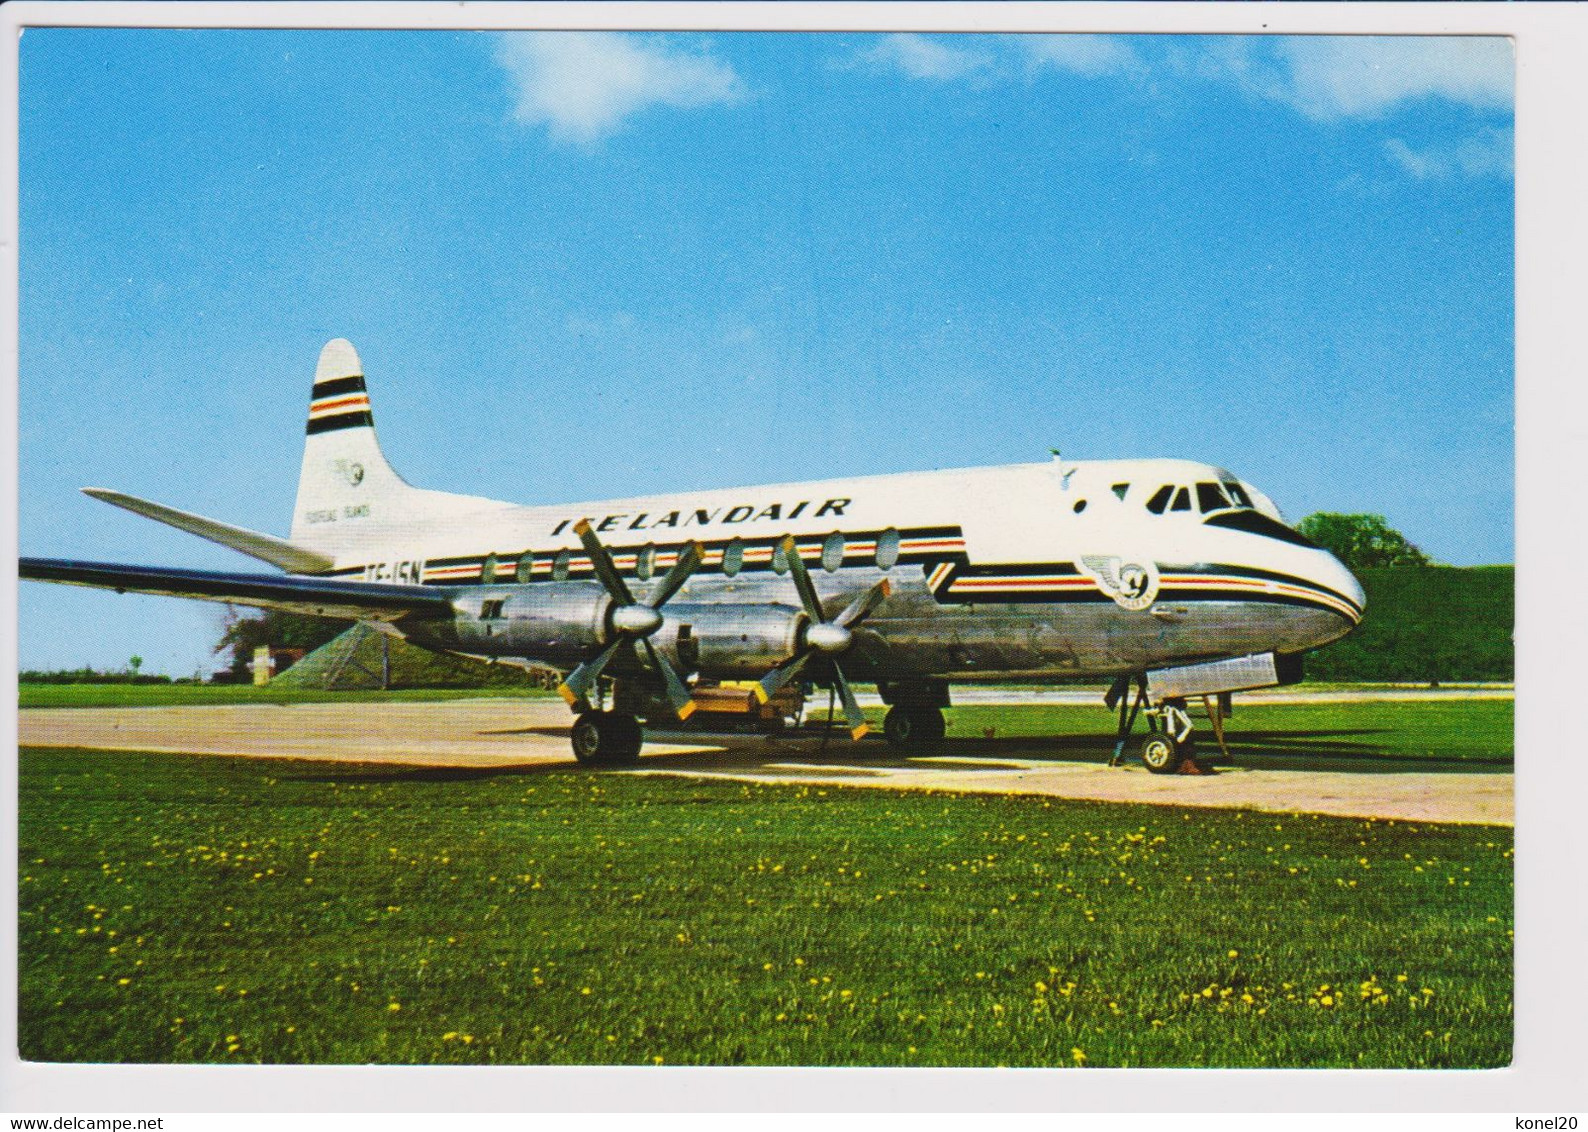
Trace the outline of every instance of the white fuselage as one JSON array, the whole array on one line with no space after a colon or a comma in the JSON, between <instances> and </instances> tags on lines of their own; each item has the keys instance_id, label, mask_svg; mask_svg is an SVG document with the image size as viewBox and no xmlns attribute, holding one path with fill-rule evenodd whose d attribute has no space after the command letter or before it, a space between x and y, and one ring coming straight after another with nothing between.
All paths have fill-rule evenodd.
<instances>
[{"instance_id":1,"label":"white fuselage","mask_svg":"<svg viewBox=\"0 0 1588 1132\"><path fill-rule=\"evenodd\" d=\"M838 609L881 578L890 578L894 592L866 623L878 643L860 660L874 678L930 676L964 680L1132 672L1155 666L1261 652L1300 652L1343 636L1362 615L1361 586L1337 560L1289 531L1265 497L1220 468L1176 459L1014 465L739 488L581 503L523 507L478 500L426 518L391 522L353 506L297 540L334 557L333 575L363 580L461 587L456 638L431 642L483 655L514 655L511 634L469 628L487 601L506 593L525 611L589 589L592 569L573 526L587 519L637 595L694 539L705 546L704 563L674 600L684 611L709 606L799 608L793 583L777 559L776 543L793 534L826 608ZM561 663L568 657L554 648L522 659Z\"/></svg>"}]
</instances>

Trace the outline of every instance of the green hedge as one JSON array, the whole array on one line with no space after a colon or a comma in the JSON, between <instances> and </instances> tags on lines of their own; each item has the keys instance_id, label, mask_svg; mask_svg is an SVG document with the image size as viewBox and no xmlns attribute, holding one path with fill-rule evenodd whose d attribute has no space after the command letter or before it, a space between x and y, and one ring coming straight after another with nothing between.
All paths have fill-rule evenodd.
<instances>
[{"instance_id":1,"label":"green hedge","mask_svg":"<svg viewBox=\"0 0 1588 1132\"><path fill-rule=\"evenodd\" d=\"M1305 669L1313 680L1416 681L1508 681L1514 679L1514 566L1463 567L1433 567L1367 568L1356 573L1367 594L1367 611L1362 624L1345 639L1310 655Z\"/></svg>"}]
</instances>

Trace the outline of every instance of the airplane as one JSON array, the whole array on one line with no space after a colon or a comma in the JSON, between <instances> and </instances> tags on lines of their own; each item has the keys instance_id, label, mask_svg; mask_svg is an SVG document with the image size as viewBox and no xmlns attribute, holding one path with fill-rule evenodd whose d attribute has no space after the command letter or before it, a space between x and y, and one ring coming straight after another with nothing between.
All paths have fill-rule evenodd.
<instances>
[{"instance_id":1,"label":"airplane","mask_svg":"<svg viewBox=\"0 0 1588 1132\"><path fill-rule=\"evenodd\" d=\"M265 561L282 573L231 573L22 557L21 578L285 610L358 621L431 650L559 670L559 690L576 715L570 738L577 761L592 766L632 765L643 747L643 726L686 720L695 708L691 682L746 680L763 703L797 681L832 689L856 741L869 730L852 685L874 683L887 707L883 736L898 749L926 749L943 737L952 684L1108 680L1104 703L1120 713L1113 762L1120 762L1139 715L1147 722L1137 753L1148 771L1173 774L1194 754L1189 702L1201 696L1215 724L1233 692L1299 681L1301 654L1345 636L1363 617L1363 589L1342 563L1289 526L1262 491L1216 466L1179 459L1065 461L895 474L532 507L412 487L394 472L378 444L362 363L348 340L326 343L315 370L294 514L285 540L99 487L86 494Z\"/></svg>"}]
</instances>

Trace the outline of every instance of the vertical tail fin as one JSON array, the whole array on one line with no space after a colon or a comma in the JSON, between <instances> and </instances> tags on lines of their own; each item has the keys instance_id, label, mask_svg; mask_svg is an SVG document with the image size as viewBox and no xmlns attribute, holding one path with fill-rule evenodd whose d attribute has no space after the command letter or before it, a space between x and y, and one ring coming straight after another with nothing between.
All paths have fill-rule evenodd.
<instances>
[{"instance_id":1,"label":"vertical tail fin","mask_svg":"<svg viewBox=\"0 0 1588 1132\"><path fill-rule=\"evenodd\" d=\"M361 362L351 342L338 338L323 346L316 369L307 423L307 433L290 538L321 549L352 548L369 529L412 520L444 518L502 504L482 498L416 489L401 479L386 460L378 444Z\"/></svg>"}]
</instances>

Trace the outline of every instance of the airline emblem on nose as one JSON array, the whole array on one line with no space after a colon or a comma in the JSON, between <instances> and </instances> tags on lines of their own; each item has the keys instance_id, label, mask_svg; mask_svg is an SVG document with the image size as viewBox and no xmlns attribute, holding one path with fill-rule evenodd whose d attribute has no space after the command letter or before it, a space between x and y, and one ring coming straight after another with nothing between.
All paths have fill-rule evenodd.
<instances>
[{"instance_id":1,"label":"airline emblem on nose","mask_svg":"<svg viewBox=\"0 0 1588 1132\"><path fill-rule=\"evenodd\" d=\"M1134 611L1147 609L1155 601L1159 588L1159 577L1155 564L1150 560L1141 560L1111 556L1085 556L1077 564L1081 570L1095 581L1099 588L1124 609Z\"/></svg>"}]
</instances>

